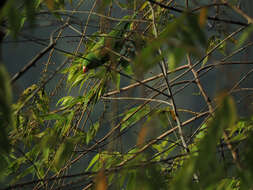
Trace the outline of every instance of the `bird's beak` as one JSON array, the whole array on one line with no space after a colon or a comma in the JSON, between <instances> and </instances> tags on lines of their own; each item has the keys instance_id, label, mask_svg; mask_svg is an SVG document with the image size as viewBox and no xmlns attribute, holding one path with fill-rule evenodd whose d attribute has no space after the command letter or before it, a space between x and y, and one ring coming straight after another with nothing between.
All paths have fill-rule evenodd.
<instances>
[{"instance_id":1,"label":"bird's beak","mask_svg":"<svg viewBox=\"0 0 253 190\"><path fill-rule=\"evenodd\" d=\"M84 64L83 66L83 73L85 73L89 70L88 69Z\"/></svg>"}]
</instances>

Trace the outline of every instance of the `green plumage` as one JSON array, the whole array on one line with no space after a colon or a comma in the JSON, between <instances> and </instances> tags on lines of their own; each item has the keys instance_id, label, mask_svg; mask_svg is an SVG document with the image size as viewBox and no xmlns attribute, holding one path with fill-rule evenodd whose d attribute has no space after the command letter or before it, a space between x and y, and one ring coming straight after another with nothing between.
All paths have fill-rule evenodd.
<instances>
[{"instance_id":1,"label":"green plumage","mask_svg":"<svg viewBox=\"0 0 253 190\"><path fill-rule=\"evenodd\" d=\"M112 31L105 35L101 37L100 38L98 42L90 49L88 54L85 57L85 58L83 62L84 67L85 65L86 71L92 69L96 68L102 65L108 61L109 61L110 57L113 53L113 51L119 53L122 48L124 44L124 35L129 29L129 27L131 23L130 19L134 19L135 15L131 16L127 15L128 16L122 17L123 21L120 21L114 28ZM128 20L130 21L124 21L125 20L129 19Z\"/></svg>"}]
</instances>

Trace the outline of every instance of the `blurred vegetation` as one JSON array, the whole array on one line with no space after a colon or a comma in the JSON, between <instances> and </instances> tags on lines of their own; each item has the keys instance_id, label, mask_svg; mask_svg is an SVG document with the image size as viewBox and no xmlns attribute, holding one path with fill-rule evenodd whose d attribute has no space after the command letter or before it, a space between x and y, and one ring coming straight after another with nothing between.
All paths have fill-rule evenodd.
<instances>
[{"instance_id":1,"label":"blurred vegetation","mask_svg":"<svg viewBox=\"0 0 253 190\"><path fill-rule=\"evenodd\" d=\"M37 16L45 12L56 21L54 25L59 37L66 26L78 32L78 46L72 53L57 48L58 38L50 38L57 44L51 51L59 51L67 61L58 63L59 67L53 74L45 68L45 73L39 82L24 90L16 102L12 103L11 80L4 68L0 64L0 171L1 189L18 189L22 188L47 189L81 188L88 189L217 189L253 189L253 159L252 103L250 98L252 90L251 85L241 86L244 81L249 79L252 69L252 61L239 61L233 58L236 54L244 52L252 45L251 38L252 27L249 17L236 2L218 1L214 3L210 1L177 1L111 1L89 1L93 4L89 11L85 12L80 5L87 1L41 0L32 1L26 0L9 0L1 3L1 29L6 37L10 35L18 40L26 23L33 27L43 18ZM207 75L209 71L222 67L247 67L246 71L241 69L235 72L243 77L226 81L230 87L214 96L209 94L208 85L202 81L202 77ZM185 100L190 96L196 96L198 102L205 100L200 110L178 106L178 94L187 87L199 92L184 95ZM86 20L77 27L69 19L79 11L87 14ZM97 31L91 35L85 29L97 20L99 24ZM242 96L248 101L246 115L241 113ZM58 74L62 77L52 91L48 86L49 81L57 80ZM113 12L117 10L122 11L119 19ZM207 83L214 83L215 79L209 79ZM187 78L183 77L188 73L193 73ZM234 93L241 93L240 98ZM132 90L133 94L124 92ZM59 88L66 91L60 93ZM248 17L246 21L240 18ZM82 45L85 51L79 49Z\"/></svg>"}]
</instances>

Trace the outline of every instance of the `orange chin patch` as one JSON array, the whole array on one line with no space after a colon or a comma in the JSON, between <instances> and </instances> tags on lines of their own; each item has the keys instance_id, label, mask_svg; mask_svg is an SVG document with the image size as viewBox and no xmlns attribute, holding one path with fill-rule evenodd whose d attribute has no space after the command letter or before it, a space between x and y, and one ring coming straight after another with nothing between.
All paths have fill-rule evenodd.
<instances>
[{"instance_id":1,"label":"orange chin patch","mask_svg":"<svg viewBox=\"0 0 253 190\"><path fill-rule=\"evenodd\" d=\"M83 66L83 73L85 73L89 70L88 69L84 64Z\"/></svg>"}]
</instances>

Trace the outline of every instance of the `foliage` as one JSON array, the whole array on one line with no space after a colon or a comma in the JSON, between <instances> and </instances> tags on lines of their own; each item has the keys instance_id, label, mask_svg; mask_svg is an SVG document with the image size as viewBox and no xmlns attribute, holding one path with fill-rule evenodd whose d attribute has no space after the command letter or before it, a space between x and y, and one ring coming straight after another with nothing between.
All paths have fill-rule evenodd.
<instances>
[{"instance_id":1,"label":"foliage","mask_svg":"<svg viewBox=\"0 0 253 190\"><path fill-rule=\"evenodd\" d=\"M32 1L28 0L3 0L0 7L1 12L0 15L0 22L3 22L7 20L7 26L8 32L12 33L13 36L17 37L17 34L21 29L24 25L25 21L27 21L33 26L35 22L35 16L36 12L38 12L43 5L44 4L51 10L57 9L61 7L63 8L65 3L64 0L36 0Z\"/></svg>"},{"instance_id":2,"label":"foliage","mask_svg":"<svg viewBox=\"0 0 253 190\"><path fill-rule=\"evenodd\" d=\"M229 58L233 59L234 55L247 50L242 46L247 43L253 27L243 23L216 19L207 16L219 5L212 5L199 8L190 3L192 9L180 10L162 1L108 1L98 4L94 1L97 13L91 8L84 25L80 25L80 44L86 51L80 52L79 46L73 53L62 50L58 46L51 51L60 51L67 60L52 76L47 66L39 83L26 88L16 101L12 103L10 82L7 73L0 64L0 168L2 172L0 178L7 189L34 187L41 189L85 188L98 189L250 189L253 185L252 151L253 135L252 127L253 119L250 110L241 110L242 100L234 93L240 93L247 98L250 94L248 86L244 88L240 86L244 80L248 79L250 72L246 74L242 71L243 78L236 81L225 81L230 88L215 96L211 95L208 84L200 78L212 69L216 71L218 66L246 64L250 69L250 62L224 62ZM60 24L57 28L61 37L62 31L66 26L75 31L79 30L73 26L75 11L68 13L64 7L81 8L72 1L53 0L19 1L9 0L2 9L1 19L7 21L6 29L18 37L27 20L32 24L40 19L36 15L49 10L49 14ZM191 95L198 102L205 101L197 112L193 106L183 105ZM229 26L245 25L246 29L237 36L221 24ZM85 29L96 19L100 19L100 29L92 33ZM118 18L110 16L115 7L125 15ZM220 5L225 13L221 16L229 14L232 6ZM53 90L49 88L50 84L47 77L58 83ZM184 93L182 97L178 96L187 87L193 91ZM193 94L196 88L200 92L198 97ZM208 83L214 83L214 78L208 78ZM191 77L185 74L192 72ZM194 8L201 11L195 13ZM55 38L56 45L59 39ZM58 76L63 78L58 81ZM211 62L215 57L215 63Z\"/></svg>"},{"instance_id":3,"label":"foliage","mask_svg":"<svg viewBox=\"0 0 253 190\"><path fill-rule=\"evenodd\" d=\"M12 95L10 86L9 82L9 78L7 73L3 65L0 65L0 115L0 155L1 153L0 160L0 168L2 172L6 169L7 163L6 154L7 156L10 151L11 147L8 135L9 129L10 131L13 126L13 117L11 112ZM1 173L0 178L1 180L3 173L2 175Z\"/></svg>"}]
</instances>

